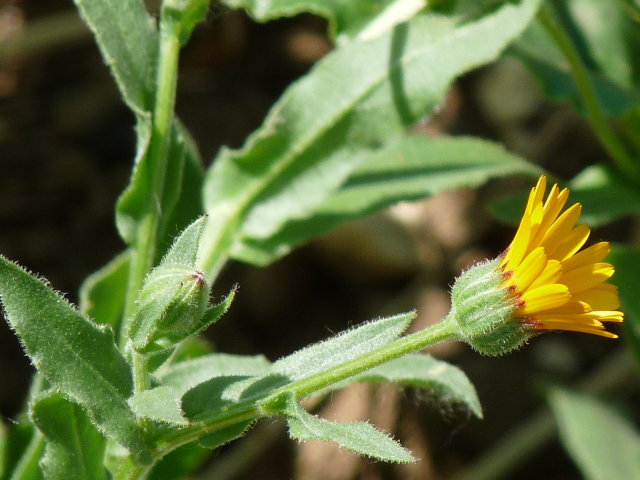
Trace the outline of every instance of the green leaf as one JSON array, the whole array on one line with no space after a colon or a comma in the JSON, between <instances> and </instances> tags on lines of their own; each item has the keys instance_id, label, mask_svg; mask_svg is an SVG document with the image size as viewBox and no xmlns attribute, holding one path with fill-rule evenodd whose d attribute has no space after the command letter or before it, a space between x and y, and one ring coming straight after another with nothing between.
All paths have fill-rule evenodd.
<instances>
[{"instance_id":1,"label":"green leaf","mask_svg":"<svg viewBox=\"0 0 640 480\"><path fill-rule=\"evenodd\" d=\"M595 398L584 394L563 389L554 389L549 396L553 414L557 422L562 443L587 480L626 480L640 477L640 435L628 419L610 406Z\"/></svg>"},{"instance_id":2,"label":"green leaf","mask_svg":"<svg viewBox=\"0 0 640 480\"><path fill-rule=\"evenodd\" d=\"M215 431L200 438L199 444L204 447L210 449L216 448L240 437L250 428L254 421L255 420L246 420Z\"/></svg>"},{"instance_id":3,"label":"green leaf","mask_svg":"<svg viewBox=\"0 0 640 480\"><path fill-rule=\"evenodd\" d=\"M213 353L205 356L164 367L155 373L162 385L170 386L178 392L184 393L198 384L217 376L259 376L270 372L270 363L263 355L249 356L218 353Z\"/></svg>"},{"instance_id":4,"label":"green leaf","mask_svg":"<svg viewBox=\"0 0 640 480\"><path fill-rule=\"evenodd\" d=\"M285 414L289 427L289 433L292 438L304 441L313 440L331 441L337 443L341 446L359 454L389 462L404 463L411 463L415 461L411 453L387 435L366 422L331 422L314 416L308 413L300 406L295 398L291 397L288 402Z\"/></svg>"},{"instance_id":5,"label":"green leaf","mask_svg":"<svg viewBox=\"0 0 640 480\"><path fill-rule=\"evenodd\" d=\"M640 5L624 0L605 2L598 0L572 0L567 3L568 11L579 32L580 37L593 60L607 76L621 86L629 88L636 88L638 84L640 61L637 54L640 44L640 31L637 17L640 13Z\"/></svg>"},{"instance_id":6,"label":"green leaf","mask_svg":"<svg viewBox=\"0 0 640 480\"><path fill-rule=\"evenodd\" d=\"M105 61L110 67L126 103L138 116L152 110L156 76L156 61L158 54L158 36L153 20L148 14L142 0L74 0L83 18L93 33L99 46Z\"/></svg>"},{"instance_id":7,"label":"green leaf","mask_svg":"<svg viewBox=\"0 0 640 480\"><path fill-rule=\"evenodd\" d=\"M22 454L11 471L10 480L42 480L43 476L39 464L45 448L45 441L44 437L37 429L33 434L26 448L21 452Z\"/></svg>"},{"instance_id":8,"label":"green leaf","mask_svg":"<svg viewBox=\"0 0 640 480\"><path fill-rule=\"evenodd\" d=\"M245 8L257 21L264 22L286 16L293 16L305 12L310 12L325 17L329 22L329 30L332 36L337 37L338 43L342 43L355 39L371 39L383 33L397 24L407 20L426 7L428 2L423 0L277 0L266 2L258 0L223 0L226 4L233 8Z\"/></svg>"},{"instance_id":9,"label":"green leaf","mask_svg":"<svg viewBox=\"0 0 640 480\"><path fill-rule=\"evenodd\" d=\"M371 41L350 43L335 50L316 65L308 75L291 86L272 110L261 128L252 135L242 149L237 151L223 150L208 172L204 189L206 210L215 221L209 222L204 235L203 256L207 276L214 274L229 253L234 256L246 238L268 239L289 221L308 217L320 205L377 149L402 137L406 129L439 106L450 83L460 75L495 59L509 43L524 29L536 12L539 2L534 0L505 3L486 16L468 23L458 23L445 16L417 17Z\"/></svg>"},{"instance_id":10,"label":"green leaf","mask_svg":"<svg viewBox=\"0 0 640 480\"><path fill-rule=\"evenodd\" d=\"M317 208L311 217L286 223L282 228L268 239L247 239L235 254L237 258L259 265L265 265L289 252L291 248L300 244L315 236L328 232L340 223L367 215L398 202L415 200L463 186L476 188L492 178L521 174L536 177L540 174L539 168L506 151L500 144L473 138L431 138L423 136L409 136L375 154L363 165L355 170L337 192Z\"/></svg>"},{"instance_id":11,"label":"green leaf","mask_svg":"<svg viewBox=\"0 0 640 480\"><path fill-rule=\"evenodd\" d=\"M609 166L598 164L588 167L578 174L568 185L571 192L569 203L582 203L582 208L581 220L595 227L605 224L623 216L640 212L640 190ZM492 209L498 218L511 223L516 223L521 217L526 201L525 193L510 195L492 205Z\"/></svg>"},{"instance_id":12,"label":"green leaf","mask_svg":"<svg viewBox=\"0 0 640 480\"><path fill-rule=\"evenodd\" d=\"M582 221L594 226L601 225L626 215L640 212L640 190L612 168L605 165L599 164L588 167L575 177L569 184L571 191L571 200L583 204Z\"/></svg>"},{"instance_id":13,"label":"green leaf","mask_svg":"<svg viewBox=\"0 0 640 480\"><path fill-rule=\"evenodd\" d=\"M43 373L49 382L66 396L86 409L92 419L107 436L128 448L141 460L146 460L147 448L135 419L126 402L132 391L132 383L130 367L115 346L113 336L107 329L101 329L79 313L43 281L36 278L3 257L0 257L0 295L7 320L20 339L25 350L38 370Z\"/></svg>"},{"instance_id":14,"label":"green leaf","mask_svg":"<svg viewBox=\"0 0 640 480\"><path fill-rule=\"evenodd\" d=\"M161 259L165 249L170 245L177 231L181 231L198 216L201 215L201 202L200 195L203 173L200 157L196 147L188 132L179 122L175 121L171 133L167 155L168 161L165 186L162 192L155 192L149 181L151 177L147 156L151 134L149 118L140 118L136 129L138 142L134 169L128 186L118 200L116 211L116 222L120 235L129 245L133 243L140 223L148 212L150 205L155 209L159 207L162 213L159 246L157 257Z\"/></svg>"},{"instance_id":15,"label":"green leaf","mask_svg":"<svg viewBox=\"0 0 640 480\"><path fill-rule=\"evenodd\" d=\"M187 478L189 474L195 471L209 458L210 454L209 449L203 448L196 441L189 444L184 445L171 452L164 457L154 466L149 476L149 480L177 480Z\"/></svg>"},{"instance_id":16,"label":"green leaf","mask_svg":"<svg viewBox=\"0 0 640 480\"><path fill-rule=\"evenodd\" d=\"M187 268L195 268L196 264L199 242L206 219L206 216L198 219L181 232L174 242L169 250L160 263L159 267L177 266Z\"/></svg>"},{"instance_id":17,"label":"green leaf","mask_svg":"<svg viewBox=\"0 0 640 480\"><path fill-rule=\"evenodd\" d=\"M615 244L608 259L615 266L615 273L611 281L618 286L619 293L622 306L626 315L623 325L625 332L625 340L629 342L635 354L637 360L640 364L640 296L638 295L637 286L640 285L640 271L637 266L640 265L640 249L633 247L627 247Z\"/></svg>"},{"instance_id":18,"label":"green leaf","mask_svg":"<svg viewBox=\"0 0 640 480\"><path fill-rule=\"evenodd\" d=\"M322 342L307 347L277 361L272 366L272 371L284 375L294 381L322 372L342 363L349 361L386 345L400 336L406 329L415 316L415 312L410 312L370 321Z\"/></svg>"},{"instance_id":19,"label":"green leaf","mask_svg":"<svg viewBox=\"0 0 640 480\"><path fill-rule=\"evenodd\" d=\"M6 437L4 447L3 469L4 473L0 476L3 480L13 478L12 473L19 469L18 465L24 457L33 439L34 435L39 435L41 445L44 441L31 422L22 414L16 422L5 428ZM19 476L14 475L17 479ZM36 458L39 459L40 455Z\"/></svg>"},{"instance_id":20,"label":"green leaf","mask_svg":"<svg viewBox=\"0 0 640 480\"><path fill-rule=\"evenodd\" d=\"M425 354L410 354L386 363L353 377L331 388L341 388L346 385L357 382L395 382L403 385L421 388L435 392L441 401L463 404L478 418L482 418L482 409L475 388L463 371L448 363L434 358Z\"/></svg>"},{"instance_id":21,"label":"green leaf","mask_svg":"<svg viewBox=\"0 0 640 480\"><path fill-rule=\"evenodd\" d=\"M160 422L180 426L185 426L189 424L188 420L184 416L181 410L180 403L180 395L173 388L166 386L161 386L152 389L136 393L129 400L130 407L137 416L151 419Z\"/></svg>"},{"instance_id":22,"label":"green leaf","mask_svg":"<svg viewBox=\"0 0 640 480\"><path fill-rule=\"evenodd\" d=\"M204 385L198 393L191 393L203 399L204 407L197 407L199 414L209 404L211 410L215 410L214 401L208 402L207 398L221 397L229 385L239 380L250 378L258 379L270 372L270 365L264 356L245 356L217 353L179 363L159 370L156 374L161 386L136 394L128 401L136 415L175 425L184 425L189 423L182 410L181 400L184 395L195 387L210 380L222 377L225 389L220 389L215 385L220 385L218 379L208 386ZM193 415L196 409L191 402L186 411ZM225 401L234 400L230 396ZM231 382L226 381L233 378Z\"/></svg>"},{"instance_id":23,"label":"green leaf","mask_svg":"<svg viewBox=\"0 0 640 480\"><path fill-rule=\"evenodd\" d=\"M34 422L47 439L45 454L41 463L41 467L47 480L96 480L105 479L105 469L103 464L106 440L96 429L82 409L77 405L67 400L57 392L49 392L37 398L31 406L31 416Z\"/></svg>"},{"instance_id":24,"label":"green leaf","mask_svg":"<svg viewBox=\"0 0 640 480\"><path fill-rule=\"evenodd\" d=\"M5 478L8 471L8 441L9 433L7 428L4 422L0 421L0 479Z\"/></svg>"},{"instance_id":25,"label":"green leaf","mask_svg":"<svg viewBox=\"0 0 640 480\"><path fill-rule=\"evenodd\" d=\"M571 18L568 14L558 15L570 24L565 26L569 34L573 33L575 42L589 68L590 79L596 90L600 103L609 114L618 116L627 111L640 102L640 92L626 81L621 81L609 68L598 68L589 51L600 50L600 39L592 38L594 18L591 11L599 4L603 10L619 10L622 1L604 2L588 0L572 0L569 4L572 10L580 10L591 16L591 20L581 26L571 22ZM566 60L545 29L539 22L533 22L515 44L512 51L531 71L540 84L544 94L555 101L570 101L578 110L582 110L582 99L568 66ZM611 15L604 15L594 21L608 31L597 34L612 38L628 28L611 20ZM617 51L610 62L625 62L624 57L629 49L625 47ZM583 10L579 3L591 4L587 10ZM621 23L634 22L628 18ZM631 49L634 55L636 49ZM632 64L626 63L627 68ZM607 49L612 47L608 44Z\"/></svg>"},{"instance_id":26,"label":"green leaf","mask_svg":"<svg viewBox=\"0 0 640 480\"><path fill-rule=\"evenodd\" d=\"M100 269L88 277L80 287L79 298L79 310L100 325L110 326L114 331L118 331L125 304L129 269L129 251L121 253Z\"/></svg>"}]
</instances>

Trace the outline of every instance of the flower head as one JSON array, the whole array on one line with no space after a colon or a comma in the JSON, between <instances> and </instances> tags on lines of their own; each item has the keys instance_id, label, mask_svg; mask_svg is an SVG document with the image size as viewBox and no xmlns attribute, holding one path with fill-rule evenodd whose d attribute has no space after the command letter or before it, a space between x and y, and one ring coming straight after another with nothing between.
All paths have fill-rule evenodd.
<instances>
[{"instance_id":1,"label":"flower head","mask_svg":"<svg viewBox=\"0 0 640 480\"><path fill-rule=\"evenodd\" d=\"M615 273L612 264L602 262L610 250L608 242L600 242L581 250L590 235L590 228L585 224L577 225L581 211L581 205L576 203L561 213L569 196L569 189L561 190L554 184L543 204L547 177L541 176L536 186L532 189L521 221L511 244L503 255L500 265L503 277L502 286L508 289L509 295L516 307L511 316L520 322L524 329L531 331L561 330L582 332L613 338L618 336L606 330L603 322L619 322L623 320L616 287L606 281Z\"/></svg>"},{"instance_id":2,"label":"flower head","mask_svg":"<svg viewBox=\"0 0 640 480\"><path fill-rule=\"evenodd\" d=\"M511 244L499 258L476 265L462 274L456 281L452 290L452 316L458 324L460 337L480 352L491 355L503 354L520 346L537 333L552 330L578 331L613 338L618 337L605 329L604 322L622 322L616 286L606 283L615 270L611 264L603 262L610 250L608 242L600 242L581 250L591 231L586 224L577 225L582 206L575 204L562 212L569 195L568 189L561 190L554 184L545 201L546 179L543 175L531 192L521 221Z\"/></svg>"}]
</instances>

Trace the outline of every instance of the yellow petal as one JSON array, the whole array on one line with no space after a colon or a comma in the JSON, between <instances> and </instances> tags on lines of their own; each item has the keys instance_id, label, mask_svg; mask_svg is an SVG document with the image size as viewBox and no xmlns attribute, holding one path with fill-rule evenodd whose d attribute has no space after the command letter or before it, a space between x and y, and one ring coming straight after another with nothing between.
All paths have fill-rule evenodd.
<instances>
[{"instance_id":1,"label":"yellow petal","mask_svg":"<svg viewBox=\"0 0 640 480\"><path fill-rule=\"evenodd\" d=\"M528 254L519 266L517 266L512 277L513 283L517 288L521 292L527 289L532 282L542 273L547 263L547 258L543 247L538 247Z\"/></svg>"},{"instance_id":2,"label":"yellow petal","mask_svg":"<svg viewBox=\"0 0 640 480\"><path fill-rule=\"evenodd\" d=\"M546 232L541 244L543 246L549 251L554 251L569 234L576 224L581 213L581 204L574 204L561 215L549 228Z\"/></svg>"},{"instance_id":3,"label":"yellow petal","mask_svg":"<svg viewBox=\"0 0 640 480\"><path fill-rule=\"evenodd\" d=\"M590 234L590 229L586 224L582 224L573 229L558 245L557 248L552 251L548 251L549 258L557 259L561 261L567 259L573 255L584 245Z\"/></svg>"},{"instance_id":4,"label":"yellow petal","mask_svg":"<svg viewBox=\"0 0 640 480\"><path fill-rule=\"evenodd\" d=\"M572 300L588 303L592 310L615 310L620 307L620 303L616 286L607 283L603 283L595 287L576 294L572 296Z\"/></svg>"},{"instance_id":5,"label":"yellow petal","mask_svg":"<svg viewBox=\"0 0 640 480\"><path fill-rule=\"evenodd\" d=\"M546 265L544 269L538 276L536 279L529 287L530 290L540 287L547 284L552 284L557 283L561 276L562 272L562 268L560 262L556 260L549 260Z\"/></svg>"},{"instance_id":6,"label":"yellow petal","mask_svg":"<svg viewBox=\"0 0 640 480\"><path fill-rule=\"evenodd\" d=\"M591 246L569 258L563 261L562 265L564 271L569 271L576 268L590 264L594 264L602 261L607 256L610 251L610 247L608 242L600 242Z\"/></svg>"},{"instance_id":7,"label":"yellow petal","mask_svg":"<svg viewBox=\"0 0 640 480\"><path fill-rule=\"evenodd\" d=\"M572 293L578 293L592 288L608 280L614 274L614 269L612 265L607 263L595 263L597 264L588 265L574 269L568 272L564 272L558 281L567 286Z\"/></svg>"},{"instance_id":8,"label":"yellow petal","mask_svg":"<svg viewBox=\"0 0 640 480\"><path fill-rule=\"evenodd\" d=\"M566 285L558 284L547 284L524 293L521 297L523 304L516 312L519 315L526 315L559 307L567 303L572 298Z\"/></svg>"}]
</instances>

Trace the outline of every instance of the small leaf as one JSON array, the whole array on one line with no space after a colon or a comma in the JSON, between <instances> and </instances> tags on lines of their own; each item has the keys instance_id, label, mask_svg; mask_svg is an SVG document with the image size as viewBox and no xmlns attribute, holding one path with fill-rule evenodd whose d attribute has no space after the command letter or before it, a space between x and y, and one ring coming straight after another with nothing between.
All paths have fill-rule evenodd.
<instances>
[{"instance_id":1,"label":"small leaf","mask_svg":"<svg viewBox=\"0 0 640 480\"><path fill-rule=\"evenodd\" d=\"M49 286L6 259L0 256L0 296L8 322L20 339L25 350L38 370L42 372L49 382L66 396L86 409L95 423L110 437L128 448L141 460L146 460L147 447L133 415L126 402L132 391L131 369L116 347L111 333L98 327L80 314L67 302L53 291Z\"/></svg>"},{"instance_id":2,"label":"small leaf","mask_svg":"<svg viewBox=\"0 0 640 480\"><path fill-rule=\"evenodd\" d=\"M49 392L35 399L31 407L31 416L34 422L47 439L45 454L41 463L41 467L47 480L96 480L105 479L105 469L103 464L106 441L92 424L87 416L79 406L66 400L57 392Z\"/></svg>"},{"instance_id":3,"label":"small leaf","mask_svg":"<svg viewBox=\"0 0 640 480\"><path fill-rule=\"evenodd\" d=\"M182 413L180 406L180 395L172 388L168 386L161 386L152 389L136 393L129 400L129 405L133 411L137 416L151 419L156 421L173 425L182 426L188 425L188 421Z\"/></svg>"},{"instance_id":4,"label":"small leaf","mask_svg":"<svg viewBox=\"0 0 640 480\"><path fill-rule=\"evenodd\" d=\"M553 413L558 425L561 441L587 480L626 480L640 478L640 435L628 419L610 406L595 398L581 393L558 388L553 390L549 397Z\"/></svg>"},{"instance_id":5,"label":"small leaf","mask_svg":"<svg viewBox=\"0 0 640 480\"><path fill-rule=\"evenodd\" d=\"M158 35L153 21L145 9L144 3L140 0L111 0L107 1L85 0L74 0L85 21L92 30L105 61L110 67L127 105L139 115L152 110L153 94L155 90L156 64L158 53Z\"/></svg>"},{"instance_id":6,"label":"small leaf","mask_svg":"<svg viewBox=\"0 0 640 480\"><path fill-rule=\"evenodd\" d=\"M307 377L326 370L384 346L399 337L406 329L415 316L415 312L411 312L379 319L365 323L353 329L344 332L334 337L324 341L307 347L275 362L272 367L272 371L284 375L294 381Z\"/></svg>"},{"instance_id":7,"label":"small leaf","mask_svg":"<svg viewBox=\"0 0 640 480\"><path fill-rule=\"evenodd\" d=\"M100 325L110 326L113 331L118 331L125 303L129 269L129 252L125 251L114 258L103 267L88 277L81 286L79 296L79 310Z\"/></svg>"},{"instance_id":8,"label":"small leaf","mask_svg":"<svg viewBox=\"0 0 640 480\"><path fill-rule=\"evenodd\" d=\"M331 422L314 416L308 413L300 406L295 398L291 397L288 401L285 416L289 426L289 433L292 438L304 441L313 440L331 441L337 443L341 446L362 455L390 462L403 463L411 463L415 461L411 453L387 435L366 422Z\"/></svg>"},{"instance_id":9,"label":"small leaf","mask_svg":"<svg viewBox=\"0 0 640 480\"><path fill-rule=\"evenodd\" d=\"M331 388L341 388L349 384L362 381L369 382L395 382L400 384L434 391L439 396L441 401L455 402L465 405L477 418L482 418L482 409L474 387L462 370L452 365L425 354L410 354L386 363L351 378L346 381L336 385Z\"/></svg>"},{"instance_id":10,"label":"small leaf","mask_svg":"<svg viewBox=\"0 0 640 480\"><path fill-rule=\"evenodd\" d=\"M203 227L206 221L206 216L198 219L181 232L181 234L177 237L169 250L162 260L159 266L177 266L187 268L195 268L196 264L199 242Z\"/></svg>"}]
</instances>

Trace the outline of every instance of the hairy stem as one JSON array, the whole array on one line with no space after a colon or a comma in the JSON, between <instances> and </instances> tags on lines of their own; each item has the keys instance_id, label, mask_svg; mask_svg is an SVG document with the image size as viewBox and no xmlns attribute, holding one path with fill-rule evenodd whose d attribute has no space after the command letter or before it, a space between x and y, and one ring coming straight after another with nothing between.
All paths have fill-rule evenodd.
<instances>
[{"instance_id":1,"label":"hairy stem","mask_svg":"<svg viewBox=\"0 0 640 480\"><path fill-rule=\"evenodd\" d=\"M175 23L162 21L160 31L160 47L159 52L156 96L152 120L152 133L148 151L145 160L147 162L149 175L145 178L148 195L146 209L146 214L139 224L132 254L123 327L121 334L121 345L125 345L129 323L135 309L135 303L146 276L155 263L157 252L157 243L160 233L162 210L162 199L166 178L170 132L173 120L180 44Z\"/></svg>"},{"instance_id":2,"label":"hairy stem","mask_svg":"<svg viewBox=\"0 0 640 480\"><path fill-rule=\"evenodd\" d=\"M157 443L157 458L160 458L176 448L199 438L204 435L240 422L279 412L286 397L292 393L298 398L302 398L355 375L394 359L440 342L456 338L457 334L457 325L453 317L449 316L437 325L414 334L403 337L378 349L336 366L328 370L294 382L268 393L248 398L225 411L183 429L167 433Z\"/></svg>"}]
</instances>

